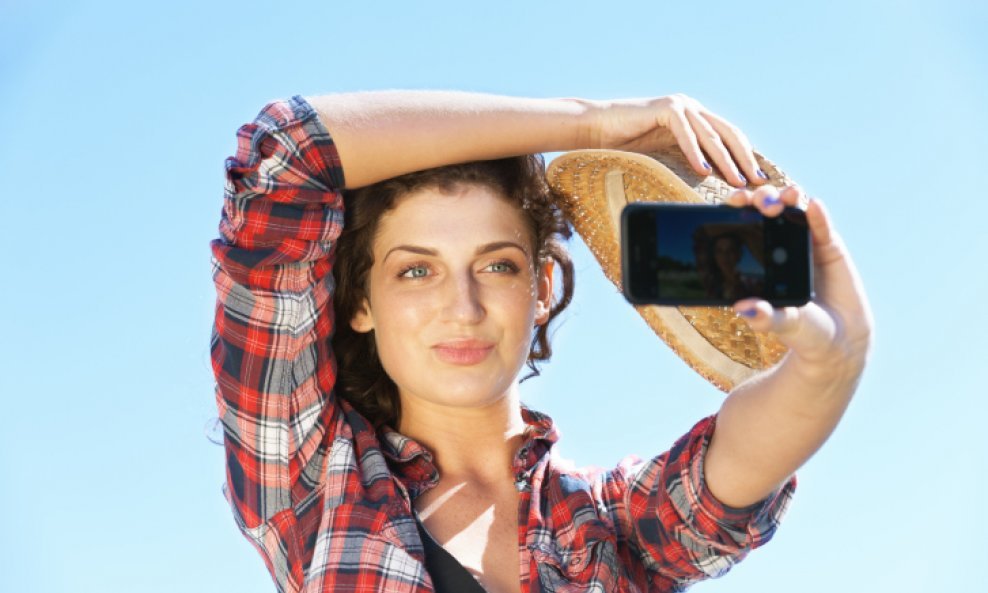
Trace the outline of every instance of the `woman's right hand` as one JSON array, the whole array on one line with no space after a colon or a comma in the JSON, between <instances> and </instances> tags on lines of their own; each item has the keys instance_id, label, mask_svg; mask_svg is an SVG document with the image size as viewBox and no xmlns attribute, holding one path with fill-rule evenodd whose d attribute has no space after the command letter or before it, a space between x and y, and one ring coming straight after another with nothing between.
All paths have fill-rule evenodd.
<instances>
[{"instance_id":1,"label":"woman's right hand","mask_svg":"<svg viewBox=\"0 0 988 593\"><path fill-rule=\"evenodd\" d=\"M710 111L695 99L681 93L652 99L627 99L608 101L589 101L593 114L590 120L589 142L595 147L639 152L654 152L678 145L696 171L702 175L709 174L711 165L717 168L728 182L737 187L743 187L749 182L755 185L765 184L767 177L758 167L749 140L736 126ZM709 163L704 153L714 162Z\"/></svg>"}]
</instances>

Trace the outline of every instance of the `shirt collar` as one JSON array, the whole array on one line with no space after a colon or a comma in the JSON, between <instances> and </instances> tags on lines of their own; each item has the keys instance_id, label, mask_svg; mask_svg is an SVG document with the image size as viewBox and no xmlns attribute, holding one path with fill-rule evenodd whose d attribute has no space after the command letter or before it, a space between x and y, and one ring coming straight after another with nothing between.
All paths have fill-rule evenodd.
<instances>
[{"instance_id":1,"label":"shirt collar","mask_svg":"<svg viewBox=\"0 0 988 593\"><path fill-rule=\"evenodd\" d=\"M388 426L380 428L380 440L383 452L391 470L409 491L412 498L436 485L439 479L439 474L434 462L432 453L415 440L400 433ZM559 438L559 434L549 416L522 406L522 418L526 425L523 442L514 459L512 468L518 480L527 478L539 460L544 457Z\"/></svg>"}]
</instances>

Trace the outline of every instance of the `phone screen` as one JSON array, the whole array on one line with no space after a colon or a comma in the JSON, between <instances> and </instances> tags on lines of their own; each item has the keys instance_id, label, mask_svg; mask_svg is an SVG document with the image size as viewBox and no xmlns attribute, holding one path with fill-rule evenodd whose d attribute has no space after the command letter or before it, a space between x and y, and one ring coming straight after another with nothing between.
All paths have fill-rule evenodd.
<instances>
[{"instance_id":1,"label":"phone screen","mask_svg":"<svg viewBox=\"0 0 988 593\"><path fill-rule=\"evenodd\" d=\"M636 208L628 207L624 227L625 293L632 302L686 305L728 305L748 297L764 298L775 304L803 304L811 297L808 231L803 211L788 208L779 218L766 218L753 208L741 208L671 204L635 204Z\"/></svg>"}]
</instances>

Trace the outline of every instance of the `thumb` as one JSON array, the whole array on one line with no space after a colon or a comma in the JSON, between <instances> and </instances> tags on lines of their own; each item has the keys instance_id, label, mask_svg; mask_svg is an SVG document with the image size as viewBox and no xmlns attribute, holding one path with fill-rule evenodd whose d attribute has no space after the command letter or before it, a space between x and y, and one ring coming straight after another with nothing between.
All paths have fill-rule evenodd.
<instances>
[{"instance_id":1,"label":"thumb","mask_svg":"<svg viewBox=\"0 0 988 593\"><path fill-rule=\"evenodd\" d=\"M758 332L773 333L787 346L805 358L813 358L817 355L822 356L827 352L833 343L836 335L836 323L830 314L816 303L811 302L801 307L791 307L775 308L765 300L747 299L735 304L734 309L741 317L745 319L752 330Z\"/></svg>"}]
</instances>

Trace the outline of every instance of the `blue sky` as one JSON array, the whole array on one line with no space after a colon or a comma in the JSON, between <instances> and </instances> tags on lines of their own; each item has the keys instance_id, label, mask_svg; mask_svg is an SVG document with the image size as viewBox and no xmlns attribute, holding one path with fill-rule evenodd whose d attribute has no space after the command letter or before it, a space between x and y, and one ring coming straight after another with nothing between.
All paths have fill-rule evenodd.
<instances>
[{"instance_id":1,"label":"blue sky","mask_svg":"<svg viewBox=\"0 0 988 593\"><path fill-rule=\"evenodd\" d=\"M984 2L548 2L299 2L277 6L258 2L0 2L0 247L6 259L0 293L0 394L5 428L0 432L0 506L5 512L0 590L42 592L273 591L261 559L239 533L221 495L223 453L205 437L214 409L208 343L213 301L207 246L216 231L222 191L222 162L234 149L234 131L274 97L385 88L447 88L530 96L627 97L684 92L745 129L756 146L829 206L861 269L877 319L876 348L856 399L829 443L803 468L794 505L776 539L721 579L696 586L698 592L987 591L988 448L984 441L988 271L988 211L983 184L988 132L988 9ZM529 405L549 412L563 430L562 453L581 464L612 465L627 454L654 455L719 405L722 397L673 356L604 279L582 245L576 242L578 297L555 336L554 361L523 389Z\"/></svg>"}]
</instances>

